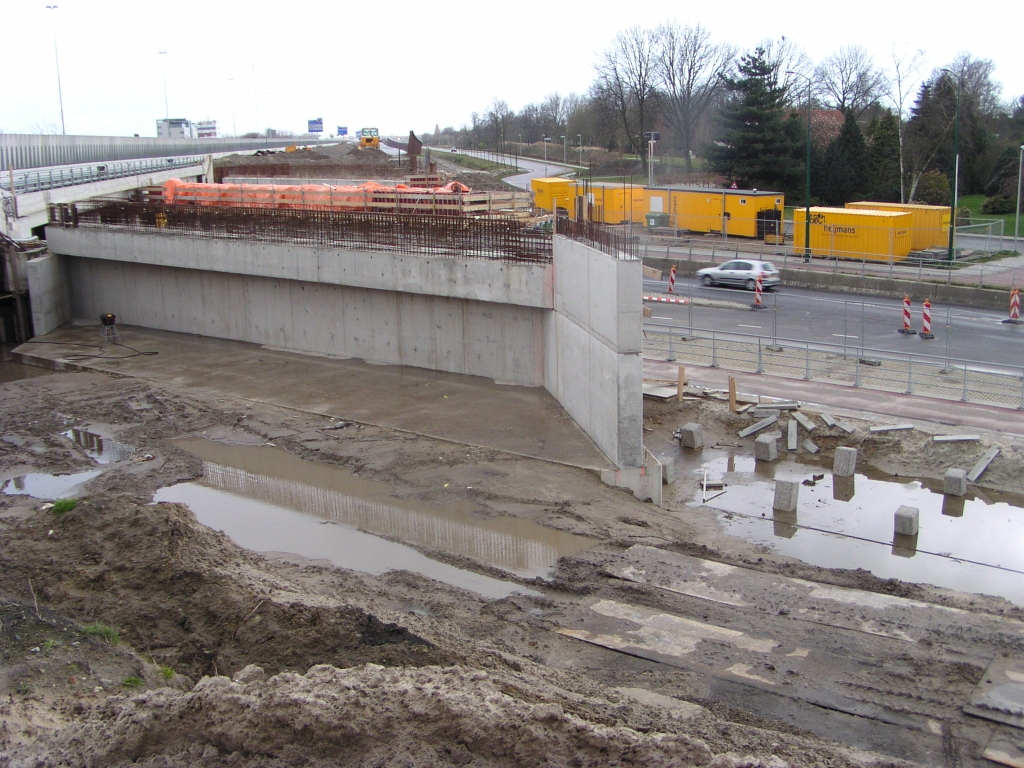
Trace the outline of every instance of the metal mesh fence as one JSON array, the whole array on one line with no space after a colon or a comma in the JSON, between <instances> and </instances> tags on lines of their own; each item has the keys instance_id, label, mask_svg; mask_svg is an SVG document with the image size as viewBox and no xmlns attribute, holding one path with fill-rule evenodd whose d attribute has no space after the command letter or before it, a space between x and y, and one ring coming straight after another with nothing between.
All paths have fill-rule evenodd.
<instances>
[{"instance_id":1,"label":"metal mesh fence","mask_svg":"<svg viewBox=\"0 0 1024 768\"><path fill-rule=\"evenodd\" d=\"M180 205L167 205L147 202L99 201L91 205L51 206L49 216L51 225L70 227L98 227L150 234L209 239L237 239L258 242L302 245L326 248L348 248L399 253L420 256L478 259L540 264L550 263L552 256L552 239L549 233L529 231L512 217L474 218L410 214Z\"/></svg>"},{"instance_id":2,"label":"metal mesh fence","mask_svg":"<svg viewBox=\"0 0 1024 768\"><path fill-rule=\"evenodd\" d=\"M934 398L991 405L1024 410L1024 369L982 364L972 361L903 354L883 350L847 348L826 344L783 339L768 339L735 333L666 325L644 324L644 357L743 372L760 373L787 378L820 381L880 391L921 395Z\"/></svg>"}]
</instances>

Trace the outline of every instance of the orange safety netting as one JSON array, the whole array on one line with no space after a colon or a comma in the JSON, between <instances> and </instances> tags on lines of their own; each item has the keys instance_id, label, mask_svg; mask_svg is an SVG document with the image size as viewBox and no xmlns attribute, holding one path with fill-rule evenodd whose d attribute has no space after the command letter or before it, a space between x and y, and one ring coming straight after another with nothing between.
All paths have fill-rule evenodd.
<instances>
[{"instance_id":1,"label":"orange safety netting","mask_svg":"<svg viewBox=\"0 0 1024 768\"><path fill-rule=\"evenodd\" d=\"M166 203L256 207L294 209L342 209L361 210L399 207L408 203L431 203L450 206L458 203L458 196L472 191L469 187L456 181L437 188L414 187L403 184L387 186L371 181L357 186L336 186L320 184L299 185L227 184L195 183L172 179L163 184L163 198Z\"/></svg>"}]
</instances>

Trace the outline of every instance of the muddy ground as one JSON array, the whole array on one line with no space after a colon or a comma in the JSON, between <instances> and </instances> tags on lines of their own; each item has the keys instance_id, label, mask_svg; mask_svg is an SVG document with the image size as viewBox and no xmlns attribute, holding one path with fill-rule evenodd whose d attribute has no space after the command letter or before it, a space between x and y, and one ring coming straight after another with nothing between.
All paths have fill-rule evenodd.
<instances>
[{"instance_id":1,"label":"muddy ground","mask_svg":"<svg viewBox=\"0 0 1024 768\"><path fill-rule=\"evenodd\" d=\"M1020 656L1024 649L1014 634L976 636L967 631L947 649L940 638L897 644L868 634L854 637L817 626L811 638L795 636L807 629L780 629L778 618L724 612L724 605L669 594L609 576L608 568L636 543L777 574L960 608L986 617L1021 619L1024 612L1001 599L882 579L863 571L819 569L723 534L713 511L685 507L696 487L693 475L666 487L667 510L633 500L627 493L602 485L591 472L354 423L342 430L333 419L224 397L206 398L162 390L138 380L95 373L61 373L0 384L0 481L33 471L58 474L103 469L82 491L76 507L60 515L28 496L0 495L0 765L618 765L715 767L970 765L984 764L981 753L990 734L959 709L995 655ZM360 476L389 483L397 495L434 503L471 502L482 516L526 515L545 525L598 539L596 548L561 561L552 580L522 582L543 594L492 600L397 570L377 578L299 558L269 558L199 524L189 508L177 504L150 504L157 489L199 477L203 463L168 440L199 435L228 442L272 443L305 459L347 467ZM578 623L596 597L672 612L696 620L766 633L794 632L782 642L819 643L837 658L856 659L846 687L884 710L933 724L913 734L884 718L868 723L806 702L768 703L760 691L726 682L699 667L671 666L575 641L554 631ZM817 439L827 467L836 444L857 444L862 459L884 471L940 480L944 469L999 443L1004 453L984 480L991 489L1024 494L1019 443L988 434L982 444L936 446L924 431L850 437L836 427ZM646 438L654 448L671 445L671 431L689 420L704 423L708 443L752 446L735 436L752 418L731 413L718 399L646 404ZM132 458L100 467L61 433L73 427L99 425L135 450ZM489 566L430 553L457 565L509 580Z\"/></svg>"}]
</instances>

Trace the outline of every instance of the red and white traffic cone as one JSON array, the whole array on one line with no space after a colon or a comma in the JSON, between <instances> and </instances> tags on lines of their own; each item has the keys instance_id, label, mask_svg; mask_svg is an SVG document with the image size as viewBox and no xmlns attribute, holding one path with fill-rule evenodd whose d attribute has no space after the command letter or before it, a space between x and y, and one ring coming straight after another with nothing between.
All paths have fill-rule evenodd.
<instances>
[{"instance_id":1,"label":"red and white traffic cone","mask_svg":"<svg viewBox=\"0 0 1024 768\"><path fill-rule=\"evenodd\" d=\"M674 265L670 268L669 278L668 293L674 293L675 278L676 272L676 268Z\"/></svg>"},{"instance_id":2,"label":"red and white traffic cone","mask_svg":"<svg viewBox=\"0 0 1024 768\"><path fill-rule=\"evenodd\" d=\"M922 330L920 334L920 338L925 339L934 339L935 337L931 330L931 305L930 300L926 298L923 304L922 315Z\"/></svg>"},{"instance_id":3,"label":"red and white traffic cone","mask_svg":"<svg viewBox=\"0 0 1024 768\"><path fill-rule=\"evenodd\" d=\"M1011 292L1010 300L1009 317L1001 322L1005 323L1016 324L1021 324L1020 315L1020 290L1016 287L1014 287Z\"/></svg>"},{"instance_id":4,"label":"red and white traffic cone","mask_svg":"<svg viewBox=\"0 0 1024 768\"><path fill-rule=\"evenodd\" d=\"M916 335L916 331L913 330L911 326L911 303L908 295L905 295L903 302L903 324L902 328L898 329L898 332L908 335Z\"/></svg>"},{"instance_id":5,"label":"red and white traffic cone","mask_svg":"<svg viewBox=\"0 0 1024 768\"><path fill-rule=\"evenodd\" d=\"M754 304L751 305L751 308L756 310L765 308L762 302L762 290L763 292L762 276L758 275L756 279L755 288L755 299Z\"/></svg>"}]
</instances>

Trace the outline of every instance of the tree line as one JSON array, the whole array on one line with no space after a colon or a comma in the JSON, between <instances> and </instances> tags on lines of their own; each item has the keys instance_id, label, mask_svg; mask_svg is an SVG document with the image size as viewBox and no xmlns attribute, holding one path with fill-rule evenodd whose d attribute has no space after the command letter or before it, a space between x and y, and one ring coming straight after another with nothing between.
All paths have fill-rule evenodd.
<instances>
[{"instance_id":1,"label":"tree line","mask_svg":"<svg viewBox=\"0 0 1024 768\"><path fill-rule=\"evenodd\" d=\"M667 23L651 28L635 27L622 31L597 58L593 82L585 94L551 95L516 111L498 97L460 129L436 127L427 142L503 150L548 139L574 147L581 144L636 158L637 172L648 174L648 133L659 132L656 156L678 158L685 172L710 171L741 187L778 190L803 203L807 125L810 113L812 198L814 204L839 205L854 199L950 204L954 161L953 138L958 100L960 141L959 184L960 194L985 194L989 213L1012 211L1016 203L1018 149L1024 139L1024 95L1004 101L991 61L963 53L947 66L922 74L922 52L895 52L885 66L879 66L862 46L843 46L816 65L792 39L768 39L746 52L714 39L703 26Z\"/></svg>"}]
</instances>

